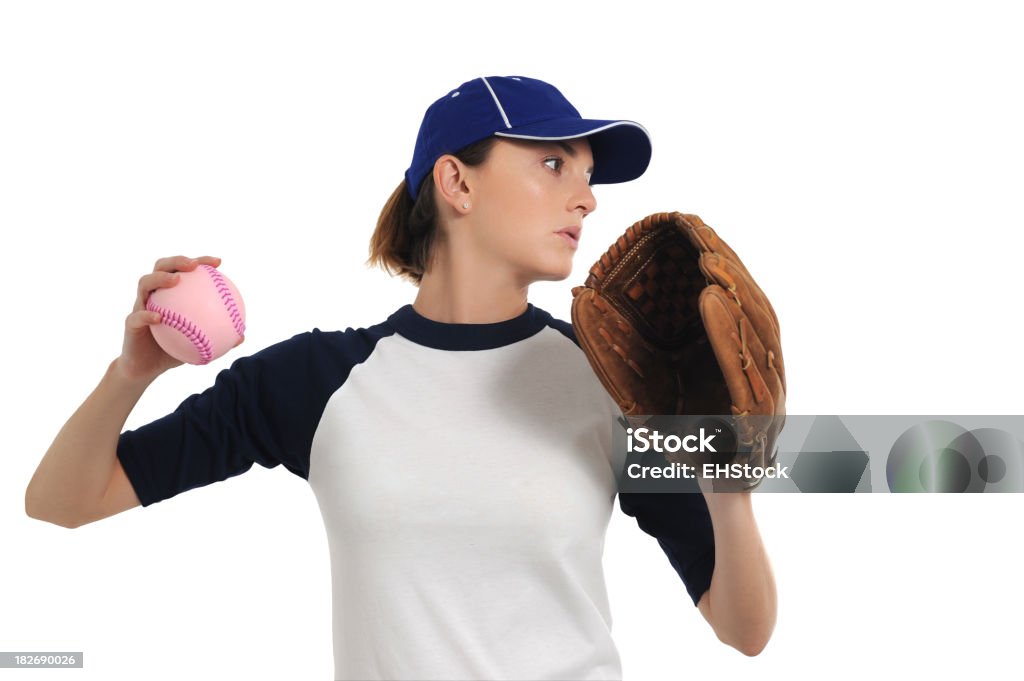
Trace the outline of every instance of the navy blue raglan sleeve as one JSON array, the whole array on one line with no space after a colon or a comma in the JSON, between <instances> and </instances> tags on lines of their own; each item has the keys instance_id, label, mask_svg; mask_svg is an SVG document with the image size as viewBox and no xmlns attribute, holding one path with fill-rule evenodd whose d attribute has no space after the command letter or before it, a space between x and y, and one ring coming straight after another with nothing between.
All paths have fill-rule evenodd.
<instances>
[{"instance_id":1,"label":"navy blue raglan sleeve","mask_svg":"<svg viewBox=\"0 0 1024 681\"><path fill-rule=\"evenodd\" d=\"M639 528L656 539L680 578L695 606L710 587L715 561L715 548L712 522L704 495L696 491L680 493L639 492L619 493L619 504L622 511L636 520ZM573 327L567 322L552 317L549 323L579 346Z\"/></svg>"},{"instance_id":2,"label":"navy blue raglan sleeve","mask_svg":"<svg viewBox=\"0 0 1024 681\"><path fill-rule=\"evenodd\" d=\"M315 363L320 330L314 329L235 360L230 366L217 374L214 385L185 399L172 413L137 429L123 432L118 439L117 456L144 507L186 491L244 473L257 463L269 469L280 465L307 480L312 438L326 399L322 386L316 385Z\"/></svg>"},{"instance_id":3,"label":"navy blue raglan sleeve","mask_svg":"<svg viewBox=\"0 0 1024 681\"><path fill-rule=\"evenodd\" d=\"M640 529L656 539L681 579L695 606L710 587L715 561L715 549L712 523L703 493L656 493L630 492L619 494L620 509L626 514L635 518Z\"/></svg>"}]
</instances>

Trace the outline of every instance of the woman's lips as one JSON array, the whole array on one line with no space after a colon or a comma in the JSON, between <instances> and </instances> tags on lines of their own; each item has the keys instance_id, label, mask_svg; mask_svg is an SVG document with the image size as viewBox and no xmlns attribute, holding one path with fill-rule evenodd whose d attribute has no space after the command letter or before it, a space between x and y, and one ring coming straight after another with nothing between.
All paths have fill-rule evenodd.
<instances>
[{"instance_id":1,"label":"woman's lips","mask_svg":"<svg viewBox=\"0 0 1024 681\"><path fill-rule=\"evenodd\" d=\"M571 226L562 229L556 233L572 245L574 249L578 247L580 231L580 227Z\"/></svg>"}]
</instances>

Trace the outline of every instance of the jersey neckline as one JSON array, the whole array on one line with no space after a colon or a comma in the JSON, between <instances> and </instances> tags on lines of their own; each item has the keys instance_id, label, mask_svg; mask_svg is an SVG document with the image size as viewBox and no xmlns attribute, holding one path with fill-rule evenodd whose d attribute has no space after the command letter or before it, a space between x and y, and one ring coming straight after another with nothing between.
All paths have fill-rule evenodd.
<instances>
[{"instance_id":1,"label":"jersey neckline","mask_svg":"<svg viewBox=\"0 0 1024 681\"><path fill-rule=\"evenodd\" d=\"M548 322L549 314L529 303L525 311L515 318L493 323L446 323L428 319L416 311L411 304L404 305L388 317L388 321L400 335L415 343L435 349L457 351L469 351L493 349L521 341L540 331Z\"/></svg>"}]
</instances>

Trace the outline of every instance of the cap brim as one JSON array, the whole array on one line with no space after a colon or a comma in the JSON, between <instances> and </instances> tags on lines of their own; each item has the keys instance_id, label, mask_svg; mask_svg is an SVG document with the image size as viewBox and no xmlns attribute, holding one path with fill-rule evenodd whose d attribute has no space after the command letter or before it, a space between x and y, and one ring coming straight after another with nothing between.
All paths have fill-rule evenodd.
<instances>
[{"instance_id":1,"label":"cap brim","mask_svg":"<svg viewBox=\"0 0 1024 681\"><path fill-rule=\"evenodd\" d=\"M568 118L544 121L493 133L497 136L529 140L562 140L588 137L594 159L594 170L591 180L591 184L606 184L626 182L640 177L646 170L650 161L652 149L650 137L645 128L636 122L625 120L601 120Z\"/></svg>"}]
</instances>

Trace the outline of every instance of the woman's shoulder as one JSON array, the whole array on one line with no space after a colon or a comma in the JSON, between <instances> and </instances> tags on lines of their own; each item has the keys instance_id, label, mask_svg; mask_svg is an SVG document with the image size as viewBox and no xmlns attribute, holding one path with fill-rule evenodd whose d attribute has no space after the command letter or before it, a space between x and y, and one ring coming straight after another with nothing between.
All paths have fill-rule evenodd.
<instances>
[{"instance_id":1,"label":"woman's shoulder","mask_svg":"<svg viewBox=\"0 0 1024 681\"><path fill-rule=\"evenodd\" d=\"M370 326L347 327L343 329L323 326L314 326L268 345L251 356L264 360L287 363L302 362L307 365L321 361L332 363L345 362L357 363L364 360L373 350L379 340L394 333L394 329L384 321Z\"/></svg>"},{"instance_id":2,"label":"woman's shoulder","mask_svg":"<svg viewBox=\"0 0 1024 681\"><path fill-rule=\"evenodd\" d=\"M538 318L543 320L546 326L560 333L566 338L571 341L579 348L579 343L571 323L555 316L543 309L531 303L534 311Z\"/></svg>"}]
</instances>

